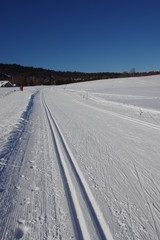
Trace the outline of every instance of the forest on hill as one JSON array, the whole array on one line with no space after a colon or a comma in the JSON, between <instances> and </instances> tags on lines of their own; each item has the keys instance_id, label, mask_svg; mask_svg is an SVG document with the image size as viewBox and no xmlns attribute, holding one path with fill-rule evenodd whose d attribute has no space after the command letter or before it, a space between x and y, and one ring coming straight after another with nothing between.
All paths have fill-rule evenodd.
<instances>
[{"instance_id":1,"label":"forest on hill","mask_svg":"<svg viewBox=\"0 0 160 240\"><path fill-rule=\"evenodd\" d=\"M136 72L134 68L131 69L130 72L117 73L115 72L107 72L89 73L79 72L61 71L57 71L46 69L41 68L27 67L15 64L6 64L0 63L0 80L8 80L12 83L17 85L17 86L21 85L25 86L44 85L56 85L72 83L86 81L96 80L101 79L118 78L123 77L144 76L155 75L160 74L160 71L142 72Z\"/></svg>"}]
</instances>

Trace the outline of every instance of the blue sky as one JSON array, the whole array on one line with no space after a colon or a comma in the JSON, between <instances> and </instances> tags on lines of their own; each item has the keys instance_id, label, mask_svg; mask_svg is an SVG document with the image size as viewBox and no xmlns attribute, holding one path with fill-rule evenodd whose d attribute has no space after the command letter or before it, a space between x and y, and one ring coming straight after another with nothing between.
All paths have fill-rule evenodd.
<instances>
[{"instance_id":1,"label":"blue sky","mask_svg":"<svg viewBox=\"0 0 160 240\"><path fill-rule=\"evenodd\" d=\"M0 63L14 63L26 66L31 66L63 71L103 72L120 72L129 71L134 67L137 72L150 71L160 71L160 0L154 0L147 1L137 0L77 0L36 0L0 0L0 7L1 11L0 18Z\"/></svg>"}]
</instances>

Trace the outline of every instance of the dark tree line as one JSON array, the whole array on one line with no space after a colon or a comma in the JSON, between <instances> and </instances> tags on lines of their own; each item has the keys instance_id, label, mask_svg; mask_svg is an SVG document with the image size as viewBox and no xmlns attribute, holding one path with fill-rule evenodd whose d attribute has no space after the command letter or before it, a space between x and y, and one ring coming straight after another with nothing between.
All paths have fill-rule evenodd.
<instances>
[{"instance_id":1,"label":"dark tree line","mask_svg":"<svg viewBox=\"0 0 160 240\"><path fill-rule=\"evenodd\" d=\"M49 70L41 68L26 67L15 64L0 64L0 80L7 80L7 79L14 84L18 86L23 85L23 86L44 85L56 85L72 83L78 82L95 80L100 79L118 78L122 77L141 76L160 74L160 71L145 72L141 73L135 72L134 68L129 72L118 73L112 72L89 73L79 72L72 72L66 71L68 72Z\"/></svg>"}]
</instances>

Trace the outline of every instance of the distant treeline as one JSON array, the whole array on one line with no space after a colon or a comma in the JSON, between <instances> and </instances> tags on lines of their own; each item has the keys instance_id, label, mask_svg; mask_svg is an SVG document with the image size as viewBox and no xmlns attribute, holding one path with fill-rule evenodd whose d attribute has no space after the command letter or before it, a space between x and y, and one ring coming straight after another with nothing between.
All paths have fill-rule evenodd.
<instances>
[{"instance_id":1,"label":"distant treeline","mask_svg":"<svg viewBox=\"0 0 160 240\"><path fill-rule=\"evenodd\" d=\"M160 74L160 71L142 72L143 73L136 72L134 68L130 70L130 72L117 73L113 72L106 72L92 73L76 72L72 72L66 71L68 72L49 70L41 68L27 67L26 67L15 64L0 64L0 80L8 80L12 83L18 85L16 86L24 85L22 86L44 85L56 85L72 83L86 81L96 80L101 79L118 78L123 77L144 76L155 75Z\"/></svg>"}]
</instances>

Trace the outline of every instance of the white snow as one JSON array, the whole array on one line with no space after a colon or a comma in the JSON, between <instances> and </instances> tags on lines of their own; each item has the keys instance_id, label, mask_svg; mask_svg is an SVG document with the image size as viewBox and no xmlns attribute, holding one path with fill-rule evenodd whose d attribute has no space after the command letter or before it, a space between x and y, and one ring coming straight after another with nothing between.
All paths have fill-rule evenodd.
<instances>
[{"instance_id":1,"label":"white snow","mask_svg":"<svg viewBox=\"0 0 160 240\"><path fill-rule=\"evenodd\" d=\"M118 240L123 239L158 240L160 235L160 189L159 185L160 179L160 163L159 159L160 139L160 75L148 77L102 80L90 82L70 84L64 86L36 87L26 87L22 93L18 88L0 88L0 95L0 222L1 239L95 239L113 239Z\"/></svg>"}]
</instances>

